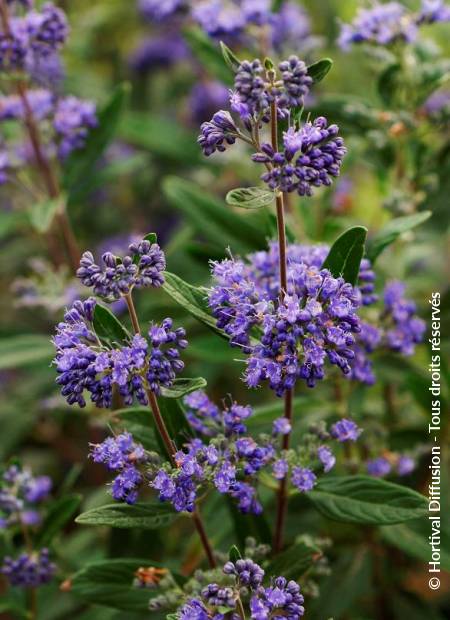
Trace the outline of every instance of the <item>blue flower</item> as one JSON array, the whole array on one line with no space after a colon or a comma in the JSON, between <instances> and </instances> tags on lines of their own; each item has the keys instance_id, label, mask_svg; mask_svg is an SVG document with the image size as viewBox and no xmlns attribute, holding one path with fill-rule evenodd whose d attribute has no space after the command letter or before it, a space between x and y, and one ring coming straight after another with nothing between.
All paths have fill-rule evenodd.
<instances>
[{"instance_id":1,"label":"blue flower","mask_svg":"<svg viewBox=\"0 0 450 620\"><path fill-rule=\"evenodd\" d=\"M298 466L294 466L292 470L291 477L291 481L294 486L301 492L307 492L313 489L315 485L317 477L310 469Z\"/></svg>"},{"instance_id":2,"label":"blue flower","mask_svg":"<svg viewBox=\"0 0 450 620\"><path fill-rule=\"evenodd\" d=\"M355 422L349 419L344 418L332 425L331 430L331 434L334 438L340 442L356 441L363 430L358 427Z\"/></svg>"}]
</instances>

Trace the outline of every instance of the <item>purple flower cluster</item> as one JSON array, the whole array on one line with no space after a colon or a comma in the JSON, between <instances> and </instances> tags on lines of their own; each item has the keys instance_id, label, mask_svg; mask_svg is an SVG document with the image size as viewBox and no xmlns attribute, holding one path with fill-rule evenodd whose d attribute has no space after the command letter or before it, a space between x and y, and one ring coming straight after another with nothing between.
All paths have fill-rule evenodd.
<instances>
[{"instance_id":1,"label":"purple flower cluster","mask_svg":"<svg viewBox=\"0 0 450 620\"><path fill-rule=\"evenodd\" d=\"M450 6L443 0L422 0L422 3L418 18L418 24L429 24L439 22L450 22Z\"/></svg>"},{"instance_id":2,"label":"purple flower cluster","mask_svg":"<svg viewBox=\"0 0 450 620\"><path fill-rule=\"evenodd\" d=\"M90 101L81 100L73 96L69 96L59 101L56 107L54 115L53 124L57 135L58 145L58 155L63 159L67 158L74 150L81 149L85 144L90 129L97 127L96 105Z\"/></svg>"},{"instance_id":3,"label":"purple flower cluster","mask_svg":"<svg viewBox=\"0 0 450 620\"><path fill-rule=\"evenodd\" d=\"M397 281L392 281L386 285L384 292L384 299L386 322L388 325L385 334L386 341L389 348L404 355L412 355L414 352L414 345L422 341L426 326L425 322L415 316L416 306L414 302L405 298L404 293L406 287L404 283Z\"/></svg>"},{"instance_id":4,"label":"purple flower cluster","mask_svg":"<svg viewBox=\"0 0 450 620\"><path fill-rule=\"evenodd\" d=\"M138 6L139 10L146 19L152 20L161 21L173 16L176 12L185 7L186 3L184 0L138 0Z\"/></svg>"},{"instance_id":5,"label":"purple flower cluster","mask_svg":"<svg viewBox=\"0 0 450 620\"><path fill-rule=\"evenodd\" d=\"M0 572L7 578L11 585L26 588L36 588L51 581L56 571L56 565L51 562L48 549L44 548L38 552L21 554L18 558L14 559L8 556L4 558L3 564L0 569Z\"/></svg>"},{"instance_id":6,"label":"purple flower cluster","mask_svg":"<svg viewBox=\"0 0 450 620\"><path fill-rule=\"evenodd\" d=\"M410 456L403 454L397 454L397 455L381 456L375 458L367 461L366 465L367 473L374 477L384 477L390 474L394 468L397 475L400 476L406 476L413 472L416 466L415 460Z\"/></svg>"},{"instance_id":7,"label":"purple flower cluster","mask_svg":"<svg viewBox=\"0 0 450 620\"><path fill-rule=\"evenodd\" d=\"M61 159L65 159L75 150L83 148L90 129L97 127L96 107L94 103L70 96L63 98L57 99L53 93L45 89L37 89L28 91L26 96L29 109L37 122L47 119L51 120L54 133L52 138L57 145L57 153ZM0 121L7 120L26 120L28 110L24 110L23 100L17 95L11 95L0 98ZM51 141L47 148L48 152L54 149Z\"/></svg>"},{"instance_id":8,"label":"purple flower cluster","mask_svg":"<svg viewBox=\"0 0 450 620\"><path fill-rule=\"evenodd\" d=\"M4 471L0 481L0 530L8 527L17 523L21 523L28 526L33 526L39 524L41 520L41 516L38 510L38 505L48 497L52 487L51 479L47 476L33 476L30 470L22 468L18 465L11 465Z\"/></svg>"},{"instance_id":9,"label":"purple flower cluster","mask_svg":"<svg viewBox=\"0 0 450 620\"><path fill-rule=\"evenodd\" d=\"M234 144L238 135L238 130L229 112L221 110L214 114L211 120L201 124L201 133L198 137L197 142L201 147L205 156L208 156L217 151L222 152L226 151L226 146Z\"/></svg>"},{"instance_id":10,"label":"purple flower cluster","mask_svg":"<svg viewBox=\"0 0 450 620\"><path fill-rule=\"evenodd\" d=\"M382 45L389 45L398 41L403 41L409 43L414 42L417 38L419 26L437 22L450 22L450 7L442 0L422 0L422 6L418 13L411 12L403 5L395 1L382 4L376 1L373 6L367 9L360 9L352 23L342 25L338 42L342 49L347 50L354 44L367 43Z\"/></svg>"},{"instance_id":11,"label":"purple flower cluster","mask_svg":"<svg viewBox=\"0 0 450 620\"><path fill-rule=\"evenodd\" d=\"M199 488L210 482L220 493L229 495L236 500L238 508L245 513L260 514L262 508L256 497L256 490L250 483L239 480L242 475L248 477L254 476L266 465L272 461L275 453L273 446L269 441L259 444L253 438L241 435L246 430L240 421L242 412L251 409L234 405L225 413L224 420L229 412L233 419L226 423L227 435L218 435L216 439L207 444L198 439L187 444L184 451L180 450L175 454L176 467L159 469L151 483L152 487L159 491L160 501L170 501L177 511L193 512Z\"/></svg>"},{"instance_id":12,"label":"purple flower cluster","mask_svg":"<svg viewBox=\"0 0 450 620\"><path fill-rule=\"evenodd\" d=\"M273 579L271 585L265 588L261 586L251 598L250 603L251 616L252 620L267 620L267 618L286 618L289 620L297 620L303 616L305 611L303 604L304 599L300 592L300 586L293 580L288 581L283 577L278 577Z\"/></svg>"},{"instance_id":13,"label":"purple flower cluster","mask_svg":"<svg viewBox=\"0 0 450 620\"><path fill-rule=\"evenodd\" d=\"M93 288L94 294L110 302L114 301L127 294L135 287L139 288L150 287L160 287L164 282L163 272L166 267L165 256L159 245L144 239L138 243L130 243L129 248L130 254L123 257L116 256L110 252L105 252L102 256L103 266L96 265L93 253L88 251L83 254L80 263L80 267L77 271L77 276L85 286Z\"/></svg>"},{"instance_id":14,"label":"purple flower cluster","mask_svg":"<svg viewBox=\"0 0 450 620\"><path fill-rule=\"evenodd\" d=\"M234 577L236 581L232 585L212 583L207 585L198 596L191 598L177 611L176 616L179 620L224 620L224 608L229 612L225 615L233 620L241 617L236 611L238 599L242 603L243 594L250 595L248 612L244 610L252 620L266 620L270 618L288 618L288 620L297 620L304 615L304 599L296 582L287 580L283 577L272 578L269 587L263 586L264 570L251 559L241 559L234 562L227 562L223 569L225 575Z\"/></svg>"},{"instance_id":15,"label":"purple flower cluster","mask_svg":"<svg viewBox=\"0 0 450 620\"><path fill-rule=\"evenodd\" d=\"M145 38L132 53L129 59L129 63L131 67L136 73L145 74L156 68L167 68L178 62L183 60L188 57L188 51L185 43L179 33L175 32L170 32L162 36Z\"/></svg>"},{"instance_id":16,"label":"purple flower cluster","mask_svg":"<svg viewBox=\"0 0 450 620\"><path fill-rule=\"evenodd\" d=\"M0 70L27 70L28 66L35 66L40 59L54 55L63 46L68 34L68 27L65 13L60 9L51 3L47 3L42 6L41 11L31 10L22 16L10 18L10 33L0 32Z\"/></svg>"},{"instance_id":17,"label":"purple flower cluster","mask_svg":"<svg viewBox=\"0 0 450 620\"><path fill-rule=\"evenodd\" d=\"M125 432L113 438L107 438L102 443L91 445L91 449L90 456L94 462L105 464L109 470L115 471L119 472L112 483L111 490L112 497L116 500L132 504L136 502L138 495L139 489L143 482L143 475L136 466L147 463L147 455L142 445L134 442L130 433Z\"/></svg>"},{"instance_id":18,"label":"purple flower cluster","mask_svg":"<svg viewBox=\"0 0 450 620\"><path fill-rule=\"evenodd\" d=\"M328 125L325 117L319 117L313 123L307 122L297 132L293 127L283 134L283 142L284 150L275 152L271 145L266 143L261 146L261 151L252 156L253 161L266 164L270 168L261 177L271 189L286 192L296 192L302 196L311 196L315 187L331 185L331 177L339 176L343 158L347 152L342 138L337 136L339 130L337 125Z\"/></svg>"},{"instance_id":19,"label":"purple flower cluster","mask_svg":"<svg viewBox=\"0 0 450 620\"><path fill-rule=\"evenodd\" d=\"M354 421L346 418L344 418L332 425L331 430L331 434L333 438L342 443L349 441L356 441L363 430L359 428Z\"/></svg>"},{"instance_id":20,"label":"purple flower cluster","mask_svg":"<svg viewBox=\"0 0 450 620\"><path fill-rule=\"evenodd\" d=\"M280 79L274 82L268 80L265 70L259 58L252 61L245 60L241 63L235 75L234 88L232 99L232 109L240 115L245 122L250 118L263 120L267 122L270 104L275 101L282 116L292 109L302 106L305 98L308 94L313 81L307 72L306 64L296 56L292 55L286 60L281 62L278 67L280 74Z\"/></svg>"},{"instance_id":21,"label":"purple flower cluster","mask_svg":"<svg viewBox=\"0 0 450 620\"><path fill-rule=\"evenodd\" d=\"M217 321L217 325L227 333L233 346L242 346L244 352L248 354L244 379L250 387L255 387L265 380L278 396L294 386L297 380L302 379L311 387L324 376L324 367L326 358L345 374L350 372L350 362L354 356L352 349L355 339L354 334L359 331L359 321L356 312L360 304L360 296L356 290L342 279L332 277L329 271L302 262L289 264L288 273L288 291L281 304L272 299L272 291L267 292L268 280L264 279L260 282L256 279L254 265L232 259L213 264L213 276L216 282L209 295L209 304ZM260 340L253 344L252 331L256 325L260 330ZM261 261L262 257L259 252L255 260ZM273 274L273 264L268 268Z\"/></svg>"},{"instance_id":22,"label":"purple flower cluster","mask_svg":"<svg viewBox=\"0 0 450 620\"><path fill-rule=\"evenodd\" d=\"M279 320L292 322L295 316L299 317L317 301L322 302L323 284L318 284L318 295L310 291L305 278L309 278L312 283L322 277L321 267L329 251L328 246L320 245L306 246L291 244L287 246L288 288L284 304L279 305L279 273L278 244L271 242L267 251L261 251L247 256L246 260L228 259L213 264L214 285L209 294L209 304L218 327L224 330L229 337L231 346L241 347L245 354L267 351L267 344L271 344L273 335L277 344L280 329L285 326ZM403 297L404 285L400 283L387 283L385 295L385 311L380 311L375 324L360 320L355 323L354 342L340 343L342 347L351 351L348 361L351 370L345 374L348 378L372 385L375 380L370 357L372 353L382 347L405 354L411 354L414 350L414 345L423 339L424 322L416 317L414 303ZM372 306L379 300L375 290L375 274L369 259L362 259L358 283L355 288L345 288L350 298L349 308L353 308L352 315L361 306ZM335 335L340 333L332 329L323 337L316 328L312 338L326 351ZM274 376L283 368L279 357L270 367ZM309 332L312 323L320 322L324 316L313 314L306 326ZM341 321L348 323L344 317L334 316L333 327ZM290 370L296 370L291 363L293 356L286 360ZM258 346L255 339L262 334L261 342L264 346ZM327 352L330 361L334 363L334 352ZM258 359L251 363L258 370ZM306 332L302 335L308 339L311 335ZM305 356L309 351L307 342ZM322 310L328 306L323 303Z\"/></svg>"},{"instance_id":23,"label":"purple flower cluster","mask_svg":"<svg viewBox=\"0 0 450 620\"><path fill-rule=\"evenodd\" d=\"M270 16L270 0L202 0L192 3L191 13L193 18L210 37L230 40L230 38L237 39L241 38L245 30L250 26L255 25L260 26L268 23Z\"/></svg>"},{"instance_id":24,"label":"purple flower cluster","mask_svg":"<svg viewBox=\"0 0 450 620\"><path fill-rule=\"evenodd\" d=\"M162 387L170 387L176 376L184 366L179 356L179 349L186 348L185 332L183 328L172 329L172 320L167 318L160 324L151 324L148 334L149 341L140 335L135 335L128 346L110 348L100 343L93 326L93 315L96 303L95 299L91 298L84 302L76 301L64 317L64 321L58 324L56 334L53 340L56 348L55 364L58 373L57 382L61 387L61 392L69 404L77 403L81 407L85 407L84 391L88 392L92 401L99 407L110 407L112 402L113 386L116 385L126 404L131 404L135 398L142 405L148 403L147 390L159 395Z\"/></svg>"}]
</instances>

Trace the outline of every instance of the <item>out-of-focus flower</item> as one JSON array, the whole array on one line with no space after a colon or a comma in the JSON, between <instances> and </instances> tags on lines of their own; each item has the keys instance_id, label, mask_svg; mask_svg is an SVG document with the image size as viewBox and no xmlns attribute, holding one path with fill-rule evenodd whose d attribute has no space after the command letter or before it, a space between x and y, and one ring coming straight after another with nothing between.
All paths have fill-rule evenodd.
<instances>
[{"instance_id":1,"label":"out-of-focus flower","mask_svg":"<svg viewBox=\"0 0 450 620\"><path fill-rule=\"evenodd\" d=\"M21 523L25 525L31 526L39 524L41 520L41 516L39 510L39 504L45 500L49 496L52 486L51 479L47 476L40 476L34 477L29 469L23 468L18 465L11 465L4 471L0 481L0 529L6 528L17 523Z\"/></svg>"},{"instance_id":2,"label":"out-of-focus flower","mask_svg":"<svg viewBox=\"0 0 450 620\"><path fill-rule=\"evenodd\" d=\"M8 556L4 558L0 571L8 580L11 585L26 588L35 588L45 584L51 581L56 571L56 565L51 562L48 549L44 548L38 552L28 553L23 553L16 560Z\"/></svg>"}]
</instances>

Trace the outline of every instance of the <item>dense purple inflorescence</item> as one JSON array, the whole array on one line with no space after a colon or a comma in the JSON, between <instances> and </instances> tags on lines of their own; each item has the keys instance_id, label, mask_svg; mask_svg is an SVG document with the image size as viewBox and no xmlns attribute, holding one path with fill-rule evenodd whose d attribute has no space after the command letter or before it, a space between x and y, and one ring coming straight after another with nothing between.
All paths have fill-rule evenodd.
<instances>
[{"instance_id":1,"label":"dense purple inflorescence","mask_svg":"<svg viewBox=\"0 0 450 620\"><path fill-rule=\"evenodd\" d=\"M139 489L143 482L143 477L137 466L147 462L147 456L145 451L141 444L134 442L130 433L125 432L113 438L108 438L99 444L92 444L91 449L90 456L94 462L105 464L110 470L119 472L112 483L111 492L113 498L119 501L124 501L129 504L135 503L138 496Z\"/></svg>"},{"instance_id":2,"label":"dense purple inflorescence","mask_svg":"<svg viewBox=\"0 0 450 620\"><path fill-rule=\"evenodd\" d=\"M369 384L375 382L370 355L381 347L405 354L413 352L415 344L423 339L424 322L415 315L415 304L403 297L404 286L395 282L387 284L385 294L385 309L380 311L376 325L358 318L363 306L372 306L379 300L375 290L375 275L368 259L362 260L357 287L352 287L320 268L329 252L325 245L307 246L292 244L287 247L287 273L288 289L283 303L279 303L279 264L277 243L271 243L268 250L248 255L245 260L228 259L213 264L214 285L209 294L209 303L218 326L226 332L232 346L239 347L247 354L245 379L252 387L265 380L279 394L302 378L311 385L323 376L325 358L342 369L346 377ZM251 341L258 334L259 341Z\"/></svg>"},{"instance_id":3,"label":"dense purple inflorescence","mask_svg":"<svg viewBox=\"0 0 450 620\"><path fill-rule=\"evenodd\" d=\"M319 117L312 123L308 122L297 131L291 128L283 134L283 142L284 150L276 152L270 144L263 144L260 151L252 156L253 161L269 165L270 169L261 177L271 189L286 192L296 192L302 196L311 196L315 187L331 185L331 178L339 175L343 158L346 153L346 149L342 138L337 137L338 131L337 125L328 125L325 117Z\"/></svg>"},{"instance_id":4,"label":"dense purple inflorescence","mask_svg":"<svg viewBox=\"0 0 450 620\"><path fill-rule=\"evenodd\" d=\"M416 13L411 12L403 5L396 1L384 3L375 2L369 9L360 8L352 23L342 25L338 42L342 49L347 50L354 44L367 43L381 45L389 45L399 41L410 43L417 39L419 25L450 21L450 7L442 0L422 0L421 9Z\"/></svg>"},{"instance_id":5,"label":"dense purple inflorescence","mask_svg":"<svg viewBox=\"0 0 450 620\"><path fill-rule=\"evenodd\" d=\"M246 362L245 380L250 387L255 387L265 380L279 397L288 389L292 388L298 380L304 380L311 387L324 376L324 366L326 358L345 373L350 373L350 360L354 357L351 348L355 341L354 334L359 331L359 321L356 312L360 304L360 299L356 291L341 278L333 278L328 271L302 262L290 264L288 268L288 291L282 303L277 302L277 286L272 287L271 279L276 269L269 254L258 253L249 257L249 263L239 260L229 259L213 265L213 275L216 282L209 295L209 303L218 324L229 335L232 346L241 346L248 355ZM251 331L256 325L261 329L260 343L252 344ZM258 279L256 272L266 259L268 264L268 272Z\"/></svg>"},{"instance_id":6,"label":"dense purple inflorescence","mask_svg":"<svg viewBox=\"0 0 450 620\"><path fill-rule=\"evenodd\" d=\"M94 294L110 302L130 293L133 288L160 287L164 282L163 272L166 267L165 255L158 244L144 239L137 243L130 243L129 248L129 254L122 257L116 256L110 252L105 252L102 256L102 266L96 265L92 252L84 252L80 262L80 267L77 271L77 276L85 286L92 287Z\"/></svg>"},{"instance_id":7,"label":"dense purple inflorescence","mask_svg":"<svg viewBox=\"0 0 450 620\"><path fill-rule=\"evenodd\" d=\"M110 407L112 403L113 386L116 385L126 404L131 404L135 398L141 404L148 404L147 390L159 395L162 387L170 387L184 365L179 356L179 350L187 347L184 328L172 329L172 319L166 317L161 324L152 324L148 332L148 339L136 333L127 345L110 348L100 343L94 330L93 323L96 300L91 298L84 302L76 301L71 309L65 313L64 321L58 324L56 334L53 340L56 348L55 364L58 374L57 382L61 387L61 392L69 404L77 403L81 407L85 406L84 392L88 392L92 401L99 407Z\"/></svg>"},{"instance_id":8,"label":"dense purple inflorescence","mask_svg":"<svg viewBox=\"0 0 450 620\"><path fill-rule=\"evenodd\" d=\"M268 618L287 618L291 620L299 620L304 614L304 599L300 591L300 587L296 582L287 580L283 577L275 577L270 580L270 586L263 586L264 570L252 560L247 558L238 560L234 563L230 561L225 564L223 571L226 575L235 577L235 583L231 585L212 583L203 588L198 595L190 598L176 613L176 617L180 620L224 620L224 608L230 611L225 615L232 620L236 620L242 616L234 612L238 607L238 600L242 610L253 620L268 620ZM242 608L243 594L250 595L250 600ZM249 610L244 609L248 605Z\"/></svg>"},{"instance_id":9,"label":"dense purple inflorescence","mask_svg":"<svg viewBox=\"0 0 450 620\"><path fill-rule=\"evenodd\" d=\"M21 554L18 558L14 559L8 556L4 558L3 564L0 569L0 571L8 580L11 585L26 588L35 588L50 582L56 571L56 565L50 561L48 549L43 548L40 552L26 553Z\"/></svg>"}]
</instances>

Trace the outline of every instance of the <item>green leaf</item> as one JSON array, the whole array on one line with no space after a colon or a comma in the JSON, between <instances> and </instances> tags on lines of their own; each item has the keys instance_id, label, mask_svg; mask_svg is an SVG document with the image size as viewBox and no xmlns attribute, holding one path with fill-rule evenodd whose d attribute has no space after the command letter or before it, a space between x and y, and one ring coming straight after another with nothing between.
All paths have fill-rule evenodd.
<instances>
[{"instance_id":1,"label":"green leaf","mask_svg":"<svg viewBox=\"0 0 450 620\"><path fill-rule=\"evenodd\" d=\"M239 59L226 44L222 41L220 41L220 45L222 53L223 58L225 61L226 65L230 68L232 72L236 73L238 70L241 63Z\"/></svg>"},{"instance_id":2,"label":"green leaf","mask_svg":"<svg viewBox=\"0 0 450 620\"><path fill-rule=\"evenodd\" d=\"M272 540L271 530L264 514L257 515L253 514L244 514L240 512L236 506L235 501L228 497L226 497L226 504L231 515L236 539L241 548L245 548L247 538L252 537L262 543L271 544Z\"/></svg>"},{"instance_id":3,"label":"green leaf","mask_svg":"<svg viewBox=\"0 0 450 620\"><path fill-rule=\"evenodd\" d=\"M418 226L430 218L432 211L425 211L415 214L396 218L392 220L368 241L367 256L373 263L384 250L390 245L397 240L400 235Z\"/></svg>"},{"instance_id":4,"label":"green leaf","mask_svg":"<svg viewBox=\"0 0 450 620\"><path fill-rule=\"evenodd\" d=\"M89 132L85 145L82 149L77 150L72 153L64 165L63 184L69 194L69 199L71 189L83 184L85 178L89 176L95 163L103 153L109 144L115 136L119 121L127 100L130 88L128 84L121 84L117 88L108 102L98 114L98 125Z\"/></svg>"},{"instance_id":5,"label":"green leaf","mask_svg":"<svg viewBox=\"0 0 450 620\"><path fill-rule=\"evenodd\" d=\"M90 564L76 573L71 580L71 587L70 592L84 601L96 605L102 605L128 611L148 611L149 599L158 594L158 590L149 590L145 588L132 587L136 572L139 568L151 566L163 568L161 564L147 558L143 559L107 559Z\"/></svg>"},{"instance_id":6,"label":"green leaf","mask_svg":"<svg viewBox=\"0 0 450 620\"><path fill-rule=\"evenodd\" d=\"M428 507L426 498L418 493L406 487L368 476L357 475L351 476L333 477L321 480L313 490L306 495L321 514L330 519L343 522L350 523L378 525L387 525L405 522L425 515Z\"/></svg>"},{"instance_id":7,"label":"green leaf","mask_svg":"<svg viewBox=\"0 0 450 620\"><path fill-rule=\"evenodd\" d=\"M5 211L0 211L0 239L2 239L13 233L18 229L24 224L28 226L28 220L26 216L23 212Z\"/></svg>"},{"instance_id":8,"label":"green leaf","mask_svg":"<svg viewBox=\"0 0 450 620\"><path fill-rule=\"evenodd\" d=\"M399 549L408 555L426 562L431 561L429 536L432 534L431 521L419 520L401 524L381 527L380 532L384 540L389 544ZM440 555L441 569L450 571L450 536L448 532L442 530L440 533Z\"/></svg>"},{"instance_id":9,"label":"green leaf","mask_svg":"<svg viewBox=\"0 0 450 620\"><path fill-rule=\"evenodd\" d=\"M131 433L135 440L142 444L146 450L153 451L158 451L158 443L155 436L152 414L150 408L141 406L143 407L134 407L117 410L114 413L114 417L117 418L116 424L122 429Z\"/></svg>"},{"instance_id":10,"label":"green leaf","mask_svg":"<svg viewBox=\"0 0 450 620\"><path fill-rule=\"evenodd\" d=\"M238 188L230 191L226 196L226 202L231 206L247 209L257 209L271 205L274 201L274 194L272 191L259 187L248 187L246 188Z\"/></svg>"},{"instance_id":11,"label":"green leaf","mask_svg":"<svg viewBox=\"0 0 450 620\"><path fill-rule=\"evenodd\" d=\"M29 216L31 224L35 230L42 234L49 230L56 214L59 210L61 212L65 209L66 197L63 195L53 199L45 200L30 207L29 212Z\"/></svg>"},{"instance_id":12,"label":"green leaf","mask_svg":"<svg viewBox=\"0 0 450 620\"><path fill-rule=\"evenodd\" d=\"M336 561L331 567L331 576L321 579L320 592L320 597L311 600L307 610L310 617L323 619L332 617L340 620L346 617L356 619L357 615L353 614L355 601L370 596L372 581L371 556L366 547L358 547L353 545L351 549L341 548Z\"/></svg>"},{"instance_id":13,"label":"green leaf","mask_svg":"<svg viewBox=\"0 0 450 620\"><path fill-rule=\"evenodd\" d=\"M21 335L0 339L0 370L8 368L17 368L40 362L48 364L54 355L54 348L48 336L43 336L35 334L25 334Z\"/></svg>"},{"instance_id":14,"label":"green leaf","mask_svg":"<svg viewBox=\"0 0 450 620\"><path fill-rule=\"evenodd\" d=\"M205 379L201 377L196 378L185 378L175 379L173 384L170 388L164 387L161 388L161 393L163 397L170 398L181 398L188 394L192 392L206 387L207 383Z\"/></svg>"},{"instance_id":15,"label":"green leaf","mask_svg":"<svg viewBox=\"0 0 450 620\"><path fill-rule=\"evenodd\" d=\"M232 81L232 76L223 61L223 52L215 45L210 37L199 27L190 27L184 29L183 34L193 54L208 71L212 75L224 83L231 85Z\"/></svg>"},{"instance_id":16,"label":"green leaf","mask_svg":"<svg viewBox=\"0 0 450 620\"><path fill-rule=\"evenodd\" d=\"M130 335L128 331L110 310L104 306L97 303L94 310L93 324L95 332L99 338L109 344L116 343L122 343L130 341Z\"/></svg>"},{"instance_id":17,"label":"green leaf","mask_svg":"<svg viewBox=\"0 0 450 620\"><path fill-rule=\"evenodd\" d=\"M178 449L180 447L193 438L194 434L192 429L186 418L184 410L181 401L177 399L160 397L158 400L159 408L166 425L169 434ZM156 429L154 430L162 452L167 454L165 446L160 437Z\"/></svg>"},{"instance_id":18,"label":"green leaf","mask_svg":"<svg viewBox=\"0 0 450 620\"><path fill-rule=\"evenodd\" d=\"M229 550L228 557L229 555L229 560L234 563L243 558L237 546L233 545Z\"/></svg>"},{"instance_id":19,"label":"green leaf","mask_svg":"<svg viewBox=\"0 0 450 620\"><path fill-rule=\"evenodd\" d=\"M166 177L163 182L163 191L170 203L184 214L188 220L202 237L207 238L210 243L215 243L222 250L228 243L235 253L245 254L253 250L259 250L265 242L265 238L259 223L258 213L252 212L245 217L232 211L226 207L225 203L192 182L175 177Z\"/></svg>"},{"instance_id":20,"label":"green leaf","mask_svg":"<svg viewBox=\"0 0 450 620\"><path fill-rule=\"evenodd\" d=\"M194 317L220 335L228 340L228 336L221 330L216 327L216 321L209 312L206 295L206 290L195 287L187 283L177 276L169 272L164 272L165 281L162 287L170 297Z\"/></svg>"},{"instance_id":21,"label":"green leaf","mask_svg":"<svg viewBox=\"0 0 450 620\"><path fill-rule=\"evenodd\" d=\"M266 576L276 576L281 575L288 579L296 580L308 570L322 555L321 549L313 545L308 545L304 543L299 543L294 545L282 553L278 555L271 561L266 570Z\"/></svg>"},{"instance_id":22,"label":"green leaf","mask_svg":"<svg viewBox=\"0 0 450 620\"><path fill-rule=\"evenodd\" d=\"M399 79L401 72L401 68L399 63L394 63L390 65L379 75L377 87L379 96L385 105L389 106L394 102L399 84Z\"/></svg>"},{"instance_id":23,"label":"green leaf","mask_svg":"<svg viewBox=\"0 0 450 620\"><path fill-rule=\"evenodd\" d=\"M353 285L357 283L359 273L360 263L364 254L364 246L367 233L367 229L362 226L356 226L349 229L345 232L335 241L330 250L328 255L321 268L328 268L334 277L342 276L345 280Z\"/></svg>"},{"instance_id":24,"label":"green leaf","mask_svg":"<svg viewBox=\"0 0 450 620\"><path fill-rule=\"evenodd\" d=\"M307 67L308 75L313 79L315 83L322 81L331 69L333 65L333 61L329 58L324 58L312 64Z\"/></svg>"},{"instance_id":25,"label":"green leaf","mask_svg":"<svg viewBox=\"0 0 450 620\"><path fill-rule=\"evenodd\" d=\"M48 510L44 521L41 526L36 541L37 547L46 547L51 543L53 539L64 527L73 516L80 504L82 496L74 494L62 497L51 504Z\"/></svg>"},{"instance_id":26,"label":"green leaf","mask_svg":"<svg viewBox=\"0 0 450 620\"><path fill-rule=\"evenodd\" d=\"M187 161L192 165L204 160L201 151L196 142L194 132L188 131L172 119L146 112L128 111L121 120L119 128L119 137L132 145L146 150L158 157L180 162L185 166Z\"/></svg>"},{"instance_id":27,"label":"green leaf","mask_svg":"<svg viewBox=\"0 0 450 620\"><path fill-rule=\"evenodd\" d=\"M153 530L165 527L173 522L176 518L177 514L170 504L157 502L144 502L131 505L119 503L109 504L95 508L81 514L76 518L76 522L85 525L108 526L123 529L136 529Z\"/></svg>"}]
</instances>

